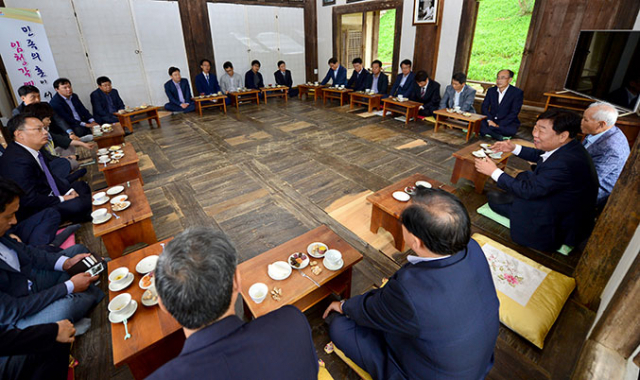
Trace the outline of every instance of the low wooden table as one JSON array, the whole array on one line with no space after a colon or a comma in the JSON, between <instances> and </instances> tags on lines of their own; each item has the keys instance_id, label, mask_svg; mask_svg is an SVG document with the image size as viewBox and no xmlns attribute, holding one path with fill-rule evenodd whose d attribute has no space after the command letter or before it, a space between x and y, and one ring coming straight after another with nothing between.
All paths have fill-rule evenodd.
<instances>
[{"instance_id":1,"label":"low wooden table","mask_svg":"<svg viewBox=\"0 0 640 380\"><path fill-rule=\"evenodd\" d=\"M120 123L115 123L111 125L113 129L110 133L105 133L101 136L94 135L93 141L97 144L98 148L107 148L113 145L121 145L124 141L124 129Z\"/></svg>"},{"instance_id":2,"label":"low wooden table","mask_svg":"<svg viewBox=\"0 0 640 380\"><path fill-rule=\"evenodd\" d=\"M427 181L435 188L441 189L451 193L455 192L455 188L421 174L417 173L372 194L367 197L367 201L371 202L372 206L372 212L370 228L371 232L376 233L381 226L394 237L395 247L401 252L405 252L405 245L400 218L402 211L408 206L409 202L401 202L392 197L393 192L400 191L404 191L404 187L415 186L416 181Z\"/></svg>"},{"instance_id":3,"label":"low wooden table","mask_svg":"<svg viewBox=\"0 0 640 380\"><path fill-rule=\"evenodd\" d=\"M239 110L239 103L247 101L255 101L259 106L260 102L259 96L262 91L255 89L250 90L241 92L230 92L228 94L231 98L236 107L236 110Z\"/></svg>"},{"instance_id":4,"label":"low wooden table","mask_svg":"<svg viewBox=\"0 0 640 380\"><path fill-rule=\"evenodd\" d=\"M460 129L467 129L466 141L468 141L472 133L475 133L478 138L482 119L487 119L487 116L478 114L472 114L468 117L454 112L447 112L446 109L440 109L433 112L436 117L436 123L434 128L434 132L437 132L439 127L442 125Z\"/></svg>"},{"instance_id":5,"label":"low wooden table","mask_svg":"<svg viewBox=\"0 0 640 380\"><path fill-rule=\"evenodd\" d=\"M226 115L226 104L225 100L227 99L227 95L209 95L201 98L199 97L193 97L192 99L195 103L195 108L201 117L203 116L202 109L213 107L221 107ZM214 104L213 100L218 100Z\"/></svg>"},{"instance_id":6,"label":"low wooden table","mask_svg":"<svg viewBox=\"0 0 640 380\"><path fill-rule=\"evenodd\" d=\"M408 100L400 102L395 98L390 97L381 100L383 104L383 118L385 117L387 112L395 113L404 115L406 118L405 124L408 124L411 118L417 120L419 108L422 104L421 103Z\"/></svg>"},{"instance_id":7,"label":"low wooden table","mask_svg":"<svg viewBox=\"0 0 640 380\"><path fill-rule=\"evenodd\" d=\"M306 94L308 99L310 94L313 94L314 100L315 102L320 97L322 97L322 89L328 87L328 85L318 85L300 84L299 86L298 84L299 95L298 93L299 99L302 99L302 96Z\"/></svg>"},{"instance_id":8,"label":"low wooden table","mask_svg":"<svg viewBox=\"0 0 640 380\"><path fill-rule=\"evenodd\" d=\"M119 118L119 122L122 126L127 128L131 132L133 132L133 124L148 120L149 126L152 127L152 120L155 120L159 129L161 127L161 123L159 118L158 111L162 107L150 106L143 109L137 109L132 112L121 114L117 112L113 114Z\"/></svg>"},{"instance_id":9,"label":"low wooden table","mask_svg":"<svg viewBox=\"0 0 640 380\"><path fill-rule=\"evenodd\" d=\"M350 296L353 265L362 260L363 256L354 248L326 226L323 225L240 264L238 268L242 284L241 294L243 299L246 318L262 316L285 305L293 305L304 312L334 292L346 298ZM314 242L321 242L325 244L331 249L337 249L342 253L344 264L342 268L336 271L329 270L324 267L322 259L309 258L316 261L323 270L318 276L312 274L310 265L301 270L294 269L290 276L286 280L277 281L270 278L267 273L268 265L276 261L288 261L288 257L294 252L302 252L306 254L308 245ZM270 291L275 287L282 288L282 297L280 301L276 301L269 295L260 305L252 301L248 293L249 288L256 282L261 282L267 285ZM313 282L300 275L299 271L303 272L322 286L318 288Z\"/></svg>"},{"instance_id":10,"label":"low wooden table","mask_svg":"<svg viewBox=\"0 0 640 380\"><path fill-rule=\"evenodd\" d=\"M113 186L134 179L139 179L142 184L144 184L138 165L139 161L138 155L131 144L122 143L122 148L124 155L119 161L118 163L109 163L105 164L97 163L99 171L103 172L108 186Z\"/></svg>"},{"instance_id":11,"label":"low wooden table","mask_svg":"<svg viewBox=\"0 0 640 380\"><path fill-rule=\"evenodd\" d=\"M483 191L488 176L478 172L475 168L475 161L476 157L472 155L472 152L482 149L479 145L483 142L479 141L458 151L453 153L453 155L456 159L454 169L452 173L451 180L452 183L456 184L460 178L464 178L473 182L475 187L475 192L481 194ZM504 153L500 159L493 159L487 156L487 159L491 159L500 169L504 170L507 164L508 159L511 155L511 153Z\"/></svg>"},{"instance_id":12,"label":"low wooden table","mask_svg":"<svg viewBox=\"0 0 640 380\"><path fill-rule=\"evenodd\" d=\"M267 101L269 97L283 97L286 103L287 101L288 103L288 95L289 87L283 86L279 87L265 87L261 88L261 91L263 95L265 104L267 104Z\"/></svg>"},{"instance_id":13,"label":"low wooden table","mask_svg":"<svg viewBox=\"0 0 640 380\"><path fill-rule=\"evenodd\" d=\"M114 366L119 367L126 364L135 379L142 379L147 377L162 365L179 355L185 340L185 336L179 323L170 315L162 311L157 305L149 307L142 305L141 298L144 292L138 284L142 276L135 271L135 267L140 260L148 256L161 254L163 249L159 242L111 261L107 263L108 272L120 267L127 267L134 276L133 284L119 292L109 292L109 300L122 293L129 293L138 304L136 312L128 321L128 329L133 338L124 341L125 330L123 323L111 324L111 334ZM173 238L169 238L160 242L166 244Z\"/></svg>"},{"instance_id":14,"label":"low wooden table","mask_svg":"<svg viewBox=\"0 0 640 380\"><path fill-rule=\"evenodd\" d=\"M327 87L322 89L323 104L326 104L326 99L338 99L340 102L340 106L343 106L344 102L349 99L349 93L353 92L353 90L348 88L340 89L329 87Z\"/></svg>"},{"instance_id":15,"label":"low wooden table","mask_svg":"<svg viewBox=\"0 0 640 380\"><path fill-rule=\"evenodd\" d=\"M144 193L141 182L136 179L120 184L124 187L124 191L116 195L109 197L126 194L131 204L127 209L115 213L119 218L114 217L110 202L99 206L92 206L93 211L105 207L112 216L107 222L100 224L93 224L93 232L96 237L101 237L111 258L116 258L122 256L125 248L134 244L142 242L146 243L150 245L157 242L156 234L151 221L153 214L147 199Z\"/></svg>"},{"instance_id":16,"label":"low wooden table","mask_svg":"<svg viewBox=\"0 0 640 380\"><path fill-rule=\"evenodd\" d=\"M374 108L379 110L381 107L381 100L383 96L382 94L369 94L362 92L351 92L350 95L350 109L354 109L356 104L363 105L367 107L370 114Z\"/></svg>"}]
</instances>

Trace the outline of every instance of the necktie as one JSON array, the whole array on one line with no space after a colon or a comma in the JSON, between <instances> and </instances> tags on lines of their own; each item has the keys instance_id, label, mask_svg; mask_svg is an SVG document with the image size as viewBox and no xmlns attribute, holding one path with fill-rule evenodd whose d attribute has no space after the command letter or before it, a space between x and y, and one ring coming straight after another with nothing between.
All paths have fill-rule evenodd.
<instances>
[{"instance_id":1,"label":"necktie","mask_svg":"<svg viewBox=\"0 0 640 380\"><path fill-rule=\"evenodd\" d=\"M589 136L587 136L584 138L583 145L585 148L589 146L590 144Z\"/></svg>"},{"instance_id":2,"label":"necktie","mask_svg":"<svg viewBox=\"0 0 640 380\"><path fill-rule=\"evenodd\" d=\"M209 75L207 74L206 73L205 78L206 80L209 85Z\"/></svg>"},{"instance_id":3,"label":"necktie","mask_svg":"<svg viewBox=\"0 0 640 380\"><path fill-rule=\"evenodd\" d=\"M426 92L426 87L422 87L421 92L421 97L425 97L424 96Z\"/></svg>"},{"instance_id":4,"label":"necktie","mask_svg":"<svg viewBox=\"0 0 640 380\"><path fill-rule=\"evenodd\" d=\"M42 167L42 169L46 177L48 183L55 196L60 196L60 193L55 182L55 181L46 164L44 157L41 152L38 152L38 158L40 163Z\"/></svg>"}]
</instances>

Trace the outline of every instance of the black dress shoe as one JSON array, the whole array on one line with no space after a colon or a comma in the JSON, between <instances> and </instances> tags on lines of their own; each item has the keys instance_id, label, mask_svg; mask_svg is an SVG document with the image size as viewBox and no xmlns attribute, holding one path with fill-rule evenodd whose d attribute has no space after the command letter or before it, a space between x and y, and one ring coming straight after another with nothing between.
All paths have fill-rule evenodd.
<instances>
[{"instance_id":1,"label":"black dress shoe","mask_svg":"<svg viewBox=\"0 0 640 380\"><path fill-rule=\"evenodd\" d=\"M125 129L124 132L125 136L127 136L133 134L133 132L128 130L129 129Z\"/></svg>"}]
</instances>

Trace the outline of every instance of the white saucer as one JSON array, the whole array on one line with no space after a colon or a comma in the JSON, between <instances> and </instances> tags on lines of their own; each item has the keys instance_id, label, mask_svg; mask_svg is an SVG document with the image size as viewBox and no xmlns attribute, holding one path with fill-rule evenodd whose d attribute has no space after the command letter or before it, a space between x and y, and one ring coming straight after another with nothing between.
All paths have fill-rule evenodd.
<instances>
[{"instance_id":1,"label":"white saucer","mask_svg":"<svg viewBox=\"0 0 640 380\"><path fill-rule=\"evenodd\" d=\"M125 204L126 205L122 208L117 210L113 208L115 205L112 206L112 211L119 212L126 210L131 204L131 202L127 201L121 202Z\"/></svg>"},{"instance_id":2,"label":"white saucer","mask_svg":"<svg viewBox=\"0 0 640 380\"><path fill-rule=\"evenodd\" d=\"M109 188L106 192L107 194L112 196L117 194L123 191L124 189L124 187L120 185L119 185Z\"/></svg>"},{"instance_id":3,"label":"white saucer","mask_svg":"<svg viewBox=\"0 0 640 380\"><path fill-rule=\"evenodd\" d=\"M482 149L480 150L474 151L473 150L472 155L479 158L483 158L487 157L486 153Z\"/></svg>"},{"instance_id":4,"label":"white saucer","mask_svg":"<svg viewBox=\"0 0 640 380\"><path fill-rule=\"evenodd\" d=\"M340 269L343 267L344 263L343 259L340 259L339 264L340 265L334 265L329 263L329 262L326 258L324 259L323 260L323 264L327 270L335 271Z\"/></svg>"},{"instance_id":5,"label":"white saucer","mask_svg":"<svg viewBox=\"0 0 640 380\"><path fill-rule=\"evenodd\" d=\"M310 244L309 245L307 248L307 252L309 255L310 256L316 258L322 258L325 256L327 249L328 251L328 247L326 244L319 242L315 242ZM325 253L316 255L317 254L313 254L312 249L312 248L317 245L324 246L325 250Z\"/></svg>"},{"instance_id":6,"label":"white saucer","mask_svg":"<svg viewBox=\"0 0 640 380\"><path fill-rule=\"evenodd\" d=\"M129 272L126 277L126 278L123 283L117 285L113 283L109 283L109 287L108 285L110 291L117 292L123 290L133 283L134 277L133 273Z\"/></svg>"},{"instance_id":7,"label":"white saucer","mask_svg":"<svg viewBox=\"0 0 640 380\"><path fill-rule=\"evenodd\" d=\"M138 262L135 268L136 271L141 274L144 275L152 271L156 268L157 261L159 257L158 255L152 255L144 258Z\"/></svg>"},{"instance_id":8,"label":"white saucer","mask_svg":"<svg viewBox=\"0 0 640 380\"><path fill-rule=\"evenodd\" d=\"M402 202L406 202L409 201L410 197L410 195L402 191L397 191L392 194L393 198L397 200Z\"/></svg>"},{"instance_id":9,"label":"white saucer","mask_svg":"<svg viewBox=\"0 0 640 380\"><path fill-rule=\"evenodd\" d=\"M126 201L128 198L129 197L125 194L121 195L114 197L110 200L110 203L113 204Z\"/></svg>"},{"instance_id":10,"label":"white saucer","mask_svg":"<svg viewBox=\"0 0 640 380\"><path fill-rule=\"evenodd\" d=\"M122 312L117 314L112 312L109 313L109 317L108 318L111 323L122 323L124 319L128 319L134 314L137 309L138 305L136 301L132 300L130 305L128 305L126 311L123 310Z\"/></svg>"},{"instance_id":11,"label":"white saucer","mask_svg":"<svg viewBox=\"0 0 640 380\"><path fill-rule=\"evenodd\" d=\"M150 289L147 289L143 294L141 297L141 303L145 306L149 307L154 306L158 304L158 298L154 301L153 299L149 300L145 300L144 297L144 295L148 292L149 292L153 294ZM156 296L157 297L157 293Z\"/></svg>"},{"instance_id":12,"label":"white saucer","mask_svg":"<svg viewBox=\"0 0 640 380\"><path fill-rule=\"evenodd\" d=\"M106 197L103 199L105 200L99 201L94 200L92 203L93 205L98 206L102 205L108 202L110 198Z\"/></svg>"},{"instance_id":13,"label":"white saucer","mask_svg":"<svg viewBox=\"0 0 640 380\"><path fill-rule=\"evenodd\" d=\"M425 181L416 181L415 185L418 186L422 186L426 188L432 188L432 186L429 182Z\"/></svg>"},{"instance_id":14,"label":"white saucer","mask_svg":"<svg viewBox=\"0 0 640 380\"><path fill-rule=\"evenodd\" d=\"M278 281L283 280L287 278L291 275L292 271L292 267L286 262L282 261L277 261L267 266L269 267L268 268L268 274L271 279ZM273 273L272 266L273 266L276 265L281 268L284 269L288 269L285 275L281 276L277 276Z\"/></svg>"},{"instance_id":15,"label":"white saucer","mask_svg":"<svg viewBox=\"0 0 640 380\"><path fill-rule=\"evenodd\" d=\"M102 224L110 220L112 216L112 215L108 213L108 214L105 215L104 219L95 220L92 220L92 223L98 225L98 224Z\"/></svg>"}]
</instances>

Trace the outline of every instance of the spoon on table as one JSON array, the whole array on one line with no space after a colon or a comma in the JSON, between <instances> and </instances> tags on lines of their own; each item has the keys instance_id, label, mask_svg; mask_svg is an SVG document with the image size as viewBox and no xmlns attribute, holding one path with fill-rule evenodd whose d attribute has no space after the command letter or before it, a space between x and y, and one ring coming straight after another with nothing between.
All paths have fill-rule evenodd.
<instances>
[{"instance_id":1,"label":"spoon on table","mask_svg":"<svg viewBox=\"0 0 640 380\"><path fill-rule=\"evenodd\" d=\"M131 338L131 335L128 330L127 319L123 319L123 323L125 328L125 333L124 340Z\"/></svg>"}]
</instances>

